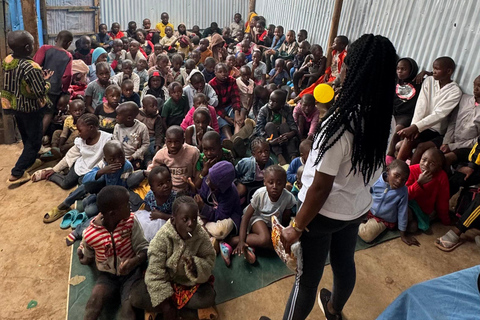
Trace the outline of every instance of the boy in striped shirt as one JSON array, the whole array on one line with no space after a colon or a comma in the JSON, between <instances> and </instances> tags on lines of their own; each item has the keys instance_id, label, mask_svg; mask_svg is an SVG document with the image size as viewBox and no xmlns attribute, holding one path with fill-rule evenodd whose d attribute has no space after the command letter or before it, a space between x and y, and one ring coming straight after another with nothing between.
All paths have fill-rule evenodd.
<instances>
[{"instance_id":1,"label":"boy in striped shirt","mask_svg":"<svg viewBox=\"0 0 480 320\"><path fill-rule=\"evenodd\" d=\"M91 225L83 232L83 240L77 252L81 264L90 264L95 260L97 268L100 272L95 285L86 306L85 319L96 319L100 316L104 303L120 290L122 319L135 319L135 315L129 300L132 285L143 275L139 267L146 262L147 257L148 243L145 239L142 227L130 210L128 190L120 186L106 186L98 193L97 204L100 214L92 220Z\"/></svg>"}]
</instances>

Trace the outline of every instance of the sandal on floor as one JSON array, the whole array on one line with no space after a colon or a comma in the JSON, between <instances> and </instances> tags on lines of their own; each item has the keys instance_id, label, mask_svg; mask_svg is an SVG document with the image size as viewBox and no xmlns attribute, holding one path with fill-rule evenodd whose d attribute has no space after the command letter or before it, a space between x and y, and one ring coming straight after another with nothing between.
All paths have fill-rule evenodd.
<instances>
[{"instance_id":1,"label":"sandal on floor","mask_svg":"<svg viewBox=\"0 0 480 320\"><path fill-rule=\"evenodd\" d=\"M15 180L11 181L12 180L7 179L7 184L12 185L21 184L25 182L26 182L31 179L31 177L29 173L25 171L23 175L19 178Z\"/></svg>"},{"instance_id":2,"label":"sandal on floor","mask_svg":"<svg viewBox=\"0 0 480 320\"><path fill-rule=\"evenodd\" d=\"M256 261L256 256L254 252L254 249L248 246L249 247L244 248L244 256L248 263L250 264L254 264Z\"/></svg>"},{"instance_id":3,"label":"sandal on floor","mask_svg":"<svg viewBox=\"0 0 480 320\"><path fill-rule=\"evenodd\" d=\"M445 252L449 252L452 251L463 243L462 239L455 243L451 241L442 239L442 236L435 241L435 246L439 249Z\"/></svg>"},{"instance_id":4,"label":"sandal on floor","mask_svg":"<svg viewBox=\"0 0 480 320\"><path fill-rule=\"evenodd\" d=\"M54 168L48 167L50 168L40 169L42 170L37 170L31 177L32 182L36 182L47 179L46 178L46 173L48 170L52 170Z\"/></svg>"},{"instance_id":5,"label":"sandal on floor","mask_svg":"<svg viewBox=\"0 0 480 320\"><path fill-rule=\"evenodd\" d=\"M61 210L56 207L55 207L44 215L43 220L44 223L51 223L59 219L64 216L67 212L71 210L71 208L65 209L66 210Z\"/></svg>"},{"instance_id":6,"label":"sandal on floor","mask_svg":"<svg viewBox=\"0 0 480 320\"><path fill-rule=\"evenodd\" d=\"M63 217L63 218L60 224L60 228L62 229L66 229L70 228L72 223L76 218L77 214L78 216L79 211L75 209L68 211Z\"/></svg>"},{"instance_id":7,"label":"sandal on floor","mask_svg":"<svg viewBox=\"0 0 480 320\"><path fill-rule=\"evenodd\" d=\"M78 213L72 221L70 227L73 229L75 229L80 225L87 220L88 220L88 218L84 211L80 213Z\"/></svg>"},{"instance_id":8,"label":"sandal on floor","mask_svg":"<svg viewBox=\"0 0 480 320\"><path fill-rule=\"evenodd\" d=\"M231 246L228 244L224 242L221 242L220 245L220 253L227 267L229 267L231 263L231 257L232 251L233 251Z\"/></svg>"}]
</instances>

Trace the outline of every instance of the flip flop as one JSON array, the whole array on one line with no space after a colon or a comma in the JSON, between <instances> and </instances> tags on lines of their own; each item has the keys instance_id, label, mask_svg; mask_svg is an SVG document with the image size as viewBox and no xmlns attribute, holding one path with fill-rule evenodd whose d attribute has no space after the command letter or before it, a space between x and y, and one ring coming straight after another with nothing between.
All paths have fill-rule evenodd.
<instances>
[{"instance_id":1,"label":"flip flop","mask_svg":"<svg viewBox=\"0 0 480 320\"><path fill-rule=\"evenodd\" d=\"M89 219L88 218L86 214L85 213L85 212L82 212L77 214L71 223L70 227L73 229L75 229L84 222Z\"/></svg>"},{"instance_id":2,"label":"flip flop","mask_svg":"<svg viewBox=\"0 0 480 320\"><path fill-rule=\"evenodd\" d=\"M75 209L68 211L64 216L60 224L60 228L63 229L69 229L72 223L76 218L79 212Z\"/></svg>"},{"instance_id":3,"label":"flip flop","mask_svg":"<svg viewBox=\"0 0 480 320\"><path fill-rule=\"evenodd\" d=\"M231 263L231 257L232 251L233 251L231 246L224 242L221 242L220 245L220 253L227 267L229 267Z\"/></svg>"},{"instance_id":4,"label":"flip flop","mask_svg":"<svg viewBox=\"0 0 480 320\"><path fill-rule=\"evenodd\" d=\"M26 171L25 171L23 175L19 178L13 181L12 181L8 179L6 181L7 184L11 185L15 185L24 183L30 180L31 178L30 174Z\"/></svg>"},{"instance_id":5,"label":"flip flop","mask_svg":"<svg viewBox=\"0 0 480 320\"><path fill-rule=\"evenodd\" d=\"M446 240L442 240L442 238L437 238L437 240L435 242L435 246L439 249L445 252L450 252L452 251L459 246L463 244L463 242L464 241L460 240L456 243Z\"/></svg>"},{"instance_id":6,"label":"flip flop","mask_svg":"<svg viewBox=\"0 0 480 320\"><path fill-rule=\"evenodd\" d=\"M46 178L45 176L48 169L49 170L54 169L50 167L48 167L50 168L40 169L42 170L37 170L31 177L32 182L36 182L47 179Z\"/></svg>"},{"instance_id":7,"label":"flip flop","mask_svg":"<svg viewBox=\"0 0 480 320\"><path fill-rule=\"evenodd\" d=\"M59 219L64 216L67 212L71 210L71 208L65 209L66 210L61 210L56 207L55 207L44 215L43 220L44 223L51 223Z\"/></svg>"}]
</instances>

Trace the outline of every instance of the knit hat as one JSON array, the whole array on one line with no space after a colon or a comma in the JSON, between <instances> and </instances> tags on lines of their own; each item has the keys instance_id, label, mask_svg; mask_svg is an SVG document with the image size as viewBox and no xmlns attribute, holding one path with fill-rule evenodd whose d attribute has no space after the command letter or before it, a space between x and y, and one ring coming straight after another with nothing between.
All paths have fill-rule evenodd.
<instances>
[{"instance_id":1,"label":"knit hat","mask_svg":"<svg viewBox=\"0 0 480 320\"><path fill-rule=\"evenodd\" d=\"M209 171L209 178L212 183L216 186L221 193L223 193L231 187L236 175L234 166L230 162L226 161L220 161L211 167Z\"/></svg>"},{"instance_id":2,"label":"knit hat","mask_svg":"<svg viewBox=\"0 0 480 320\"><path fill-rule=\"evenodd\" d=\"M92 65L96 65L95 64L99 56L103 54L107 54L107 51L103 48L101 47L99 47L95 49L92 54ZM108 54L107 57L107 63L109 59L108 58Z\"/></svg>"}]
</instances>

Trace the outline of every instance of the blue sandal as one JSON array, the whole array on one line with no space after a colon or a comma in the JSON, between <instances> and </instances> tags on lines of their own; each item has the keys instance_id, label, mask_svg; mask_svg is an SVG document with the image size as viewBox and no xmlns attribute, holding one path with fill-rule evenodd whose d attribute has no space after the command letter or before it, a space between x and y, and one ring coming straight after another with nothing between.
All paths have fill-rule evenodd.
<instances>
[{"instance_id":1,"label":"blue sandal","mask_svg":"<svg viewBox=\"0 0 480 320\"><path fill-rule=\"evenodd\" d=\"M82 213L78 213L71 223L71 225L70 225L72 229L75 229L84 222L89 219L88 218L86 214L85 213L85 212L80 212Z\"/></svg>"},{"instance_id":2,"label":"blue sandal","mask_svg":"<svg viewBox=\"0 0 480 320\"><path fill-rule=\"evenodd\" d=\"M68 211L64 216L60 224L60 228L63 229L69 229L72 223L76 218L79 212L75 209Z\"/></svg>"}]
</instances>

